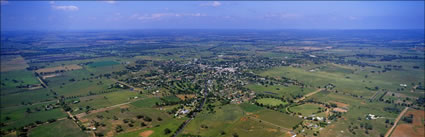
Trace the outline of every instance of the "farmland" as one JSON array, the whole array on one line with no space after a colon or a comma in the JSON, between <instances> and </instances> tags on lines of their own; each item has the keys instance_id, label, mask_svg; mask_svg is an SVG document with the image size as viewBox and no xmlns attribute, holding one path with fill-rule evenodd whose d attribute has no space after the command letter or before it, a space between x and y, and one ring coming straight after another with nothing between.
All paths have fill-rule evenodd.
<instances>
[{"instance_id":1,"label":"farmland","mask_svg":"<svg viewBox=\"0 0 425 137\"><path fill-rule=\"evenodd\" d=\"M340 136L348 137L361 136L383 136L393 125L398 115L408 106L409 110L395 126L392 136L405 135L421 137L423 126L424 95L424 57L422 32L412 31L384 31L393 34L380 37L372 37L384 33L378 30L370 31L313 31L307 35L305 31L259 31L251 30L231 32L227 31L191 31L190 33L180 30L172 34L167 31L141 31L127 32L129 33L95 31L90 33L78 32L52 33L26 36L24 41L21 35L5 35L9 40L2 39L2 62L0 99L1 103L0 131L2 136L99 136L110 137L197 136ZM403 44L394 44L393 40L407 40L413 40ZM49 38L45 44L32 42Z\"/></svg>"}]
</instances>

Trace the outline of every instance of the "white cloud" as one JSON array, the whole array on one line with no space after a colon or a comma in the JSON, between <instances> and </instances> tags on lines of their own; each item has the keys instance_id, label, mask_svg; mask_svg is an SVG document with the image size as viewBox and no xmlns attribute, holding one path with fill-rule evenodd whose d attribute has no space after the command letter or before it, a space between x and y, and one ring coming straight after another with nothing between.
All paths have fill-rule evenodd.
<instances>
[{"instance_id":1,"label":"white cloud","mask_svg":"<svg viewBox=\"0 0 425 137\"><path fill-rule=\"evenodd\" d=\"M222 5L222 3L218 1L212 1L214 2L209 2L201 4L200 6L209 7L218 7Z\"/></svg>"},{"instance_id":2,"label":"white cloud","mask_svg":"<svg viewBox=\"0 0 425 137\"><path fill-rule=\"evenodd\" d=\"M56 10L71 11L77 11L80 9L76 6L72 5L56 5L56 2L55 1L51 1L49 2L52 8L52 9Z\"/></svg>"},{"instance_id":3,"label":"white cloud","mask_svg":"<svg viewBox=\"0 0 425 137\"><path fill-rule=\"evenodd\" d=\"M117 2L114 0L107 0L104 2L111 4L115 4Z\"/></svg>"},{"instance_id":4,"label":"white cloud","mask_svg":"<svg viewBox=\"0 0 425 137\"><path fill-rule=\"evenodd\" d=\"M7 0L0 0L0 4L3 5L5 5L9 3Z\"/></svg>"},{"instance_id":5,"label":"white cloud","mask_svg":"<svg viewBox=\"0 0 425 137\"><path fill-rule=\"evenodd\" d=\"M351 20L358 20L358 18L354 16L349 16L348 19Z\"/></svg>"},{"instance_id":6,"label":"white cloud","mask_svg":"<svg viewBox=\"0 0 425 137\"><path fill-rule=\"evenodd\" d=\"M130 17L131 19L135 19L143 21L152 20L159 20L165 18L169 18L176 17L174 18L181 17L199 17L206 16L206 14L200 13L153 13L151 14L142 14L144 15L135 14Z\"/></svg>"},{"instance_id":7,"label":"white cloud","mask_svg":"<svg viewBox=\"0 0 425 137\"><path fill-rule=\"evenodd\" d=\"M268 18L277 18L284 19L297 18L302 16L300 14L288 13L273 13L271 14L266 14L265 17Z\"/></svg>"},{"instance_id":8,"label":"white cloud","mask_svg":"<svg viewBox=\"0 0 425 137\"><path fill-rule=\"evenodd\" d=\"M76 6L70 5L66 6L62 6L52 5L52 8L56 10L71 11L77 11L80 9Z\"/></svg>"}]
</instances>

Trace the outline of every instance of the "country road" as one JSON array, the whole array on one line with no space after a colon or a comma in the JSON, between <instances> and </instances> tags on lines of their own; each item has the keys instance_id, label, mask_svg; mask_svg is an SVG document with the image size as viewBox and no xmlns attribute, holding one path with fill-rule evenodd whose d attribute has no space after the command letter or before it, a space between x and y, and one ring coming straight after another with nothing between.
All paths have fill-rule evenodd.
<instances>
[{"instance_id":1,"label":"country road","mask_svg":"<svg viewBox=\"0 0 425 137\"><path fill-rule=\"evenodd\" d=\"M390 136L392 132L395 128L397 125L399 121L402 117L407 111L409 107L406 107L399 115L396 119L393 126L389 129L385 135L385 137L389 137Z\"/></svg>"},{"instance_id":2,"label":"country road","mask_svg":"<svg viewBox=\"0 0 425 137\"><path fill-rule=\"evenodd\" d=\"M91 110L89 114L101 112L112 109L118 107L129 104L136 101L140 100L141 99L137 99L127 102L119 104L117 104L115 105L102 108L100 108L92 111ZM74 115L78 117L76 118L80 118L85 116L86 115L88 114L84 112L82 113L81 113Z\"/></svg>"},{"instance_id":3,"label":"country road","mask_svg":"<svg viewBox=\"0 0 425 137\"><path fill-rule=\"evenodd\" d=\"M141 91L141 89L139 88L137 88L131 85L121 81L117 80L113 78L111 78L112 80L119 83L129 87L132 88L133 88L134 91Z\"/></svg>"},{"instance_id":4,"label":"country road","mask_svg":"<svg viewBox=\"0 0 425 137\"><path fill-rule=\"evenodd\" d=\"M309 93L302 97L294 101L294 102L298 102L303 100L310 96L311 96L323 90L323 88L320 88L315 91L310 93Z\"/></svg>"},{"instance_id":5,"label":"country road","mask_svg":"<svg viewBox=\"0 0 425 137\"><path fill-rule=\"evenodd\" d=\"M265 123L273 126L278 127L282 130L289 131L291 131L291 129L286 128L275 124L261 119L259 119L253 116L249 116L247 117L263 122L261 123Z\"/></svg>"}]
</instances>

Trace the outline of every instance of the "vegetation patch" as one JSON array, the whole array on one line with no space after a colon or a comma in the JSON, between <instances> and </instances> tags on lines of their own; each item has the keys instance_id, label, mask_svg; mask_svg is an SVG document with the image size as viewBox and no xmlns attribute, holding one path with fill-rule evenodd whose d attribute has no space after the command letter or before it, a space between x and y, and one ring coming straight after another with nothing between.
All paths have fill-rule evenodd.
<instances>
[{"instance_id":1,"label":"vegetation patch","mask_svg":"<svg viewBox=\"0 0 425 137\"><path fill-rule=\"evenodd\" d=\"M274 106L284 105L286 103L278 99L272 98L260 98L262 99L257 99L256 102L263 105Z\"/></svg>"},{"instance_id":2,"label":"vegetation patch","mask_svg":"<svg viewBox=\"0 0 425 137\"><path fill-rule=\"evenodd\" d=\"M111 66L119 64L118 62L112 61L98 61L100 62L95 62L88 64L88 66L94 68L98 67L102 67Z\"/></svg>"},{"instance_id":3,"label":"vegetation patch","mask_svg":"<svg viewBox=\"0 0 425 137\"><path fill-rule=\"evenodd\" d=\"M323 107L318 104L307 103L305 104L299 105L294 107L288 108L293 112L304 116L308 116L314 114L321 113L324 109L324 107Z\"/></svg>"}]
</instances>

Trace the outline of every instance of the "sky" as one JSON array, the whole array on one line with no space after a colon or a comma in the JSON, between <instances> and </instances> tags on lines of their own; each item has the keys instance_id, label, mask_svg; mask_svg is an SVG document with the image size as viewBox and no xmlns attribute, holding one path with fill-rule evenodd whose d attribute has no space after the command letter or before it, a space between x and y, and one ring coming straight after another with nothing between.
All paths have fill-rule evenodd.
<instances>
[{"instance_id":1,"label":"sky","mask_svg":"<svg viewBox=\"0 0 425 137\"><path fill-rule=\"evenodd\" d=\"M14 30L122 30L147 29L424 29L424 1L319 1L204 1L111 1L11 1L1 0L1 31Z\"/></svg>"}]
</instances>

